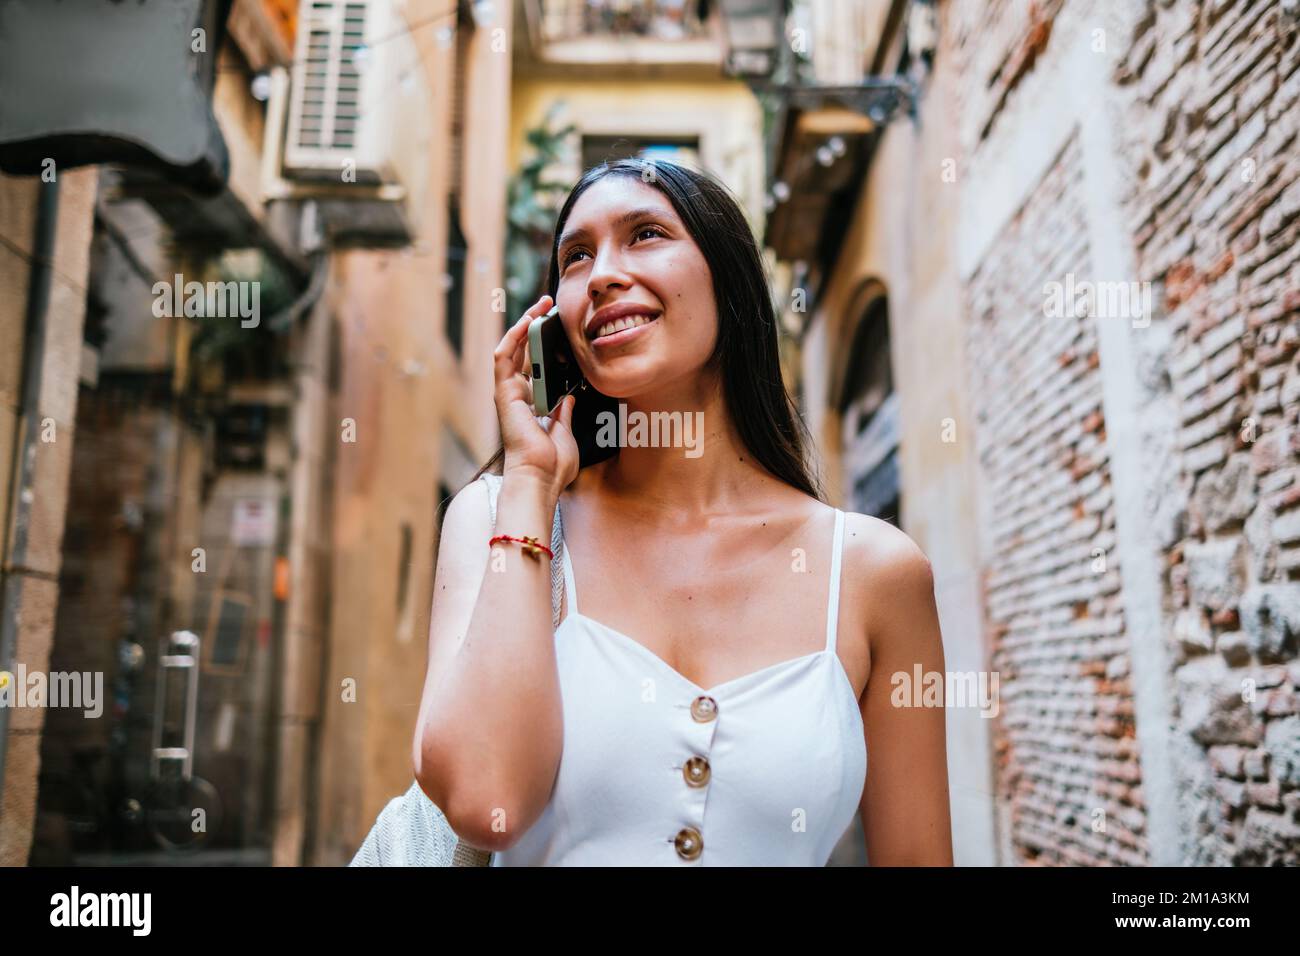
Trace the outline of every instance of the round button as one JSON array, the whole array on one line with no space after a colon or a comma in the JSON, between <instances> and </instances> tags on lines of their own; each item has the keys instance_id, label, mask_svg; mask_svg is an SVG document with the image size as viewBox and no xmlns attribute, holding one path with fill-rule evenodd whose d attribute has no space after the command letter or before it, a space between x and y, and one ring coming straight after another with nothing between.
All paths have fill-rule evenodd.
<instances>
[{"instance_id":1,"label":"round button","mask_svg":"<svg viewBox=\"0 0 1300 956\"><path fill-rule=\"evenodd\" d=\"M710 697L701 695L693 700L691 706L692 717L698 722L707 722L713 720L717 716L718 708L716 701Z\"/></svg>"},{"instance_id":2,"label":"round button","mask_svg":"<svg viewBox=\"0 0 1300 956\"><path fill-rule=\"evenodd\" d=\"M674 842L676 850L680 857L687 860L695 860L702 852L703 846L702 837L698 830L692 827L683 827L677 834Z\"/></svg>"},{"instance_id":3,"label":"round button","mask_svg":"<svg viewBox=\"0 0 1300 956\"><path fill-rule=\"evenodd\" d=\"M697 755L690 758L683 767L683 776L688 785L694 787L704 787L710 779L710 767L706 758Z\"/></svg>"}]
</instances>

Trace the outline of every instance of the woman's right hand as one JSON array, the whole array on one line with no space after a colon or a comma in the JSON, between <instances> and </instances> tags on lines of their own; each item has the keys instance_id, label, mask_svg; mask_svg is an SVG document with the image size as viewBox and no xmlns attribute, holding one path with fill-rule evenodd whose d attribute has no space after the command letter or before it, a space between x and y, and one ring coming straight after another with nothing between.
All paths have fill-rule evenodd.
<instances>
[{"instance_id":1,"label":"woman's right hand","mask_svg":"<svg viewBox=\"0 0 1300 956\"><path fill-rule=\"evenodd\" d=\"M533 411L533 387L528 373L528 328L533 320L546 314L554 303L549 295L544 295L507 331L494 351L495 399L504 450L503 476L520 475L539 481L557 501L561 492L577 475L579 468L579 451L571 427L575 395L565 396L556 407L554 417L538 418Z\"/></svg>"}]
</instances>

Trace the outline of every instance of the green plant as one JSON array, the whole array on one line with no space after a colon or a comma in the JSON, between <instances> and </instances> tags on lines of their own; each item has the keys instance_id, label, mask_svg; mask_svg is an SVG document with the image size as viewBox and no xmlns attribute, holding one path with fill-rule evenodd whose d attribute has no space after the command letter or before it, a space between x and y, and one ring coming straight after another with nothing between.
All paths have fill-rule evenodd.
<instances>
[{"instance_id":1,"label":"green plant","mask_svg":"<svg viewBox=\"0 0 1300 956\"><path fill-rule=\"evenodd\" d=\"M546 171L562 158L565 142L578 128L572 123L555 130L554 119L564 102L558 100L547 112L541 124L528 130L525 138L533 151L508 183L505 264L506 271L507 311L503 321L506 327L542 294L543 273L549 257L551 236L558 207L571 184L545 178Z\"/></svg>"}]
</instances>

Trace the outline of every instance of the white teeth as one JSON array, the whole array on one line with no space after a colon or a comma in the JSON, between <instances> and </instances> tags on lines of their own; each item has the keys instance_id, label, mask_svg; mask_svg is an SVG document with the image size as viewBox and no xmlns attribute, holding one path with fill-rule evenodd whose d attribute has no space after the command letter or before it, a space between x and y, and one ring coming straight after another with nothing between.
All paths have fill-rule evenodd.
<instances>
[{"instance_id":1,"label":"white teeth","mask_svg":"<svg viewBox=\"0 0 1300 956\"><path fill-rule=\"evenodd\" d=\"M624 330L646 324L653 320L653 316L642 314L622 318L606 323L599 328L595 337L598 338Z\"/></svg>"}]
</instances>

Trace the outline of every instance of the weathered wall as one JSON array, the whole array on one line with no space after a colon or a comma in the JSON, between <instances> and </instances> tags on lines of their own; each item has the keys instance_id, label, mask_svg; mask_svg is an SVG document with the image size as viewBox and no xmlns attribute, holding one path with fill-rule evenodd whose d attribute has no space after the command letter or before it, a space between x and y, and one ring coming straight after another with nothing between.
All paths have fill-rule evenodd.
<instances>
[{"instance_id":1,"label":"weathered wall","mask_svg":"<svg viewBox=\"0 0 1300 956\"><path fill-rule=\"evenodd\" d=\"M54 246L38 415L53 420L55 440L38 442L33 487L40 490L33 499L28 550L23 566L14 571L22 582L19 603L16 659L29 671L49 671L69 476L73 447L91 233L96 192L96 171L94 167L58 172L60 193ZM40 182L36 178L0 176L0 343L0 479L0 504L10 498L15 445L22 438L22 368L26 310ZM7 739L0 738L0 746L7 747L0 813L0 865L26 865L36 810L40 744L45 708L12 708Z\"/></svg>"},{"instance_id":2,"label":"weathered wall","mask_svg":"<svg viewBox=\"0 0 1300 956\"><path fill-rule=\"evenodd\" d=\"M1066 274L1094 275L1080 191L1084 188L1078 139L1073 137L1012 221L1004 227L967 284L965 349L969 363L983 491L984 581L992 659L1002 690L998 746L998 794L1010 808L1008 837L1027 858L1063 863L1109 862L1131 864L1147 862L1134 717L1120 589L1120 562L1114 558L1115 525L1095 317L1084 315L1044 316L1042 287ZM1088 825L1100 812L1110 821L1104 834Z\"/></svg>"},{"instance_id":3,"label":"weathered wall","mask_svg":"<svg viewBox=\"0 0 1300 956\"><path fill-rule=\"evenodd\" d=\"M332 566L321 722L317 839L312 864L347 864L387 801L404 793L412 781L411 748L425 672L432 598L439 481L458 491L465 462L446 462L444 449L459 442L478 465L495 451L492 351L503 332L504 314L492 309L502 289L511 57L491 48L493 28L478 28L470 42L467 74L461 221L468 247L464 276L464 330L461 356L453 350L445 330L449 170L445 149L429 153L420 236L410 251L336 253L331 263L331 281L323 305L338 324L339 386L326 436L333 446ZM431 43L423 59L433 93L452 90L453 48ZM434 142L445 143L451 116L450 96L435 94ZM406 11L412 21L430 17L438 4L429 0ZM402 564L403 527L409 530L411 544L408 563ZM344 441L343 419L355 421L355 441ZM343 681L355 681L355 700L343 699ZM499 25L510 31L508 8L499 8ZM405 602L399 607L400 581L406 575Z\"/></svg>"},{"instance_id":4,"label":"weathered wall","mask_svg":"<svg viewBox=\"0 0 1300 956\"><path fill-rule=\"evenodd\" d=\"M1004 692L999 791L1009 862L1165 862L1229 864L1295 862L1300 843L1296 822L1296 636L1300 631L1296 558L1296 310L1296 114L1300 80L1295 24L1275 3L1152 2L1123 9L1080 1L1034 5L953 4L948 28L963 53L962 172L968 189L962 236L974 392L993 414L977 423L982 457L988 615ZM1053 366L1054 338L1070 327L1044 313L1048 283L1066 283L1069 274L1133 287L1135 300L1124 314L1109 314L1099 302ZM981 325L983 307L1006 313L1018 301L1026 321L999 345ZM1083 545L1104 549L1106 567L1082 574ZM1017 578L1031 605L1006 600L1008 583ZM1054 486L1054 507L1043 512L1036 489ZM1032 535L1048 532L1042 555L1032 554ZM1103 489L1110 474L1115 513Z\"/></svg>"},{"instance_id":5,"label":"weathered wall","mask_svg":"<svg viewBox=\"0 0 1300 956\"><path fill-rule=\"evenodd\" d=\"M1300 399L1300 147L1300 21L1275 2L1149 4L1124 43L1114 75L1126 104L1126 129L1144 148L1123 150L1130 170L1127 200L1140 277L1163 290L1159 333L1141 339L1146 400L1172 425L1151 461L1154 542L1167 559L1161 597L1171 624L1164 633L1174 665L1177 764L1182 818L1188 827L1185 862L1214 865L1300 863L1300 709L1297 704L1300 630Z\"/></svg>"},{"instance_id":6,"label":"weathered wall","mask_svg":"<svg viewBox=\"0 0 1300 956\"><path fill-rule=\"evenodd\" d=\"M934 563L948 669L968 651L1002 680L995 757L955 746L965 715L950 712L949 752L958 861L995 858L1007 864L1295 864L1300 848L1300 718L1297 714L1297 642L1300 637L1300 368L1296 353L1300 327L1300 148L1300 46L1295 15L1266 0L1159 0L1121 5L1081 0L954 2L940 5L940 42L914 127L895 119L878 150L843 252L803 346L806 396L818 439L834 448L839 425L825 409L825 383L847 343L850 292L868 278L889 289L895 385L902 397L903 523ZM994 768L996 800L959 824L959 800L983 761ZM1072 282L1104 283L1129 298L1081 300L1073 312L1053 313L1049 299ZM963 570L980 576L978 591L957 588ZM939 435L945 418L956 428L947 448Z\"/></svg>"},{"instance_id":7,"label":"weathered wall","mask_svg":"<svg viewBox=\"0 0 1300 956\"><path fill-rule=\"evenodd\" d=\"M844 501L842 419L831 406L831 380L848 355L854 329L856 296L865 283L880 282L888 298L892 372L901 405L900 473L902 486L900 527L924 548L932 564L947 670L967 672L986 670L988 657L982 614L970 399L963 349L964 312L957 266L958 184L943 177L945 161L957 154L956 131L952 119L957 81L951 57L940 56L915 123L902 114L885 130L842 247L837 271L828 280L801 346L801 387L807 420L825 465L827 490L832 500ZM991 720L972 708L950 710L946 727L954 858L957 865L992 865L995 861ZM862 839L856 822L853 837Z\"/></svg>"}]
</instances>

